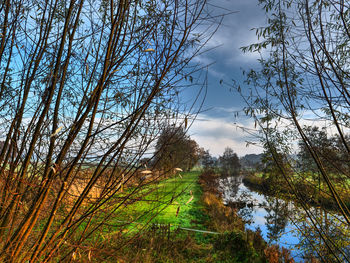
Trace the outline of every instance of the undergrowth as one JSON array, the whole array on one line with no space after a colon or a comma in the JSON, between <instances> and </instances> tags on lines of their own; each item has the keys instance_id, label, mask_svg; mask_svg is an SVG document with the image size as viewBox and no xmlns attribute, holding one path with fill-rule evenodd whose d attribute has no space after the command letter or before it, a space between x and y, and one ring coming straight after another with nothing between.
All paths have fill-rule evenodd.
<instances>
[{"instance_id":1,"label":"undergrowth","mask_svg":"<svg viewBox=\"0 0 350 263\"><path fill-rule=\"evenodd\" d=\"M244 262L249 263L282 262L289 263L294 262L289 256L288 251L281 251L276 247L269 247L261 236L260 232L246 230L242 221L234 209L223 205L221 196L217 189L218 174L208 171L201 174L197 172L188 174L187 180L194 180L195 184L187 182L185 174L183 184L190 185L191 193L194 197L187 209L183 209L177 216L174 207L166 208L153 220L153 224L148 225L138 232L128 233L128 229L108 235L104 240L90 245L94 250L75 255L74 262L146 262L172 262L176 263L189 262ZM211 231L216 233L205 233L193 232L181 229L181 223L188 227L198 229ZM183 202L189 198L187 196L177 199ZM170 225L174 222L180 223L176 227ZM164 180L164 189L169 189Z\"/></svg>"}]
</instances>

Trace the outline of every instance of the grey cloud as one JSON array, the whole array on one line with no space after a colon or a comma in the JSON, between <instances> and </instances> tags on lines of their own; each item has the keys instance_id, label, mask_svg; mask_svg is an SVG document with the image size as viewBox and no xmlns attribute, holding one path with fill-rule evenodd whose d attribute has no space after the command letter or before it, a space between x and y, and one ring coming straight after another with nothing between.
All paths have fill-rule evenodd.
<instances>
[{"instance_id":1,"label":"grey cloud","mask_svg":"<svg viewBox=\"0 0 350 263\"><path fill-rule=\"evenodd\" d=\"M201 114L197 120L193 124L190 130L191 137L195 139L200 145L206 149L209 149L211 153L218 156L224 151L225 147L232 147L239 155L243 155L249 153L257 153L261 152L261 149L257 147L246 147L246 141L252 139L249 135L242 130L236 127L230 119L210 117L206 115ZM253 128L254 125L252 121L247 120L246 127ZM244 126L241 123L240 126Z\"/></svg>"},{"instance_id":2,"label":"grey cloud","mask_svg":"<svg viewBox=\"0 0 350 263\"><path fill-rule=\"evenodd\" d=\"M259 5L258 7L258 2L254 0L247 1L241 0L236 1L218 0L209 2L216 6L211 8L214 15L220 12L224 12L219 7L225 8L226 10L230 10L235 13L227 15L224 19L222 24L214 36L209 42L209 47L220 46L220 47L206 55L216 60L221 60L224 64L229 65L233 62L247 63L256 59L257 55L242 54L240 47L256 42L258 40L255 34L255 32L250 29L259 27L265 23L265 16L263 11Z\"/></svg>"}]
</instances>

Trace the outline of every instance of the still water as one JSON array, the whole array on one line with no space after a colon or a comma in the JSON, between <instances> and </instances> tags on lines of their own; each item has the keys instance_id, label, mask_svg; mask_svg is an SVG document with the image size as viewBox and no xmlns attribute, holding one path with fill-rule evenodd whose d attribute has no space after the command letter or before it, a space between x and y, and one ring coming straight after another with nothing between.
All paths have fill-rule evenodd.
<instances>
[{"instance_id":1,"label":"still water","mask_svg":"<svg viewBox=\"0 0 350 263\"><path fill-rule=\"evenodd\" d=\"M276 244L290 250L293 257L297 262L302 262L311 255L327 262L350 262L350 232L342 217L336 214L327 212L320 208L311 208L309 214L313 220L311 221L303 209L294 205L293 202L289 202L273 197L263 195L248 189L242 182L242 177L232 177L221 178L219 181L219 188L222 194L225 205L229 205L237 208L237 213L245 220L247 229L255 230L259 228L263 237L269 244ZM315 231L315 224L319 230ZM329 254L336 254L336 257ZM335 253L329 253L330 250Z\"/></svg>"}]
</instances>

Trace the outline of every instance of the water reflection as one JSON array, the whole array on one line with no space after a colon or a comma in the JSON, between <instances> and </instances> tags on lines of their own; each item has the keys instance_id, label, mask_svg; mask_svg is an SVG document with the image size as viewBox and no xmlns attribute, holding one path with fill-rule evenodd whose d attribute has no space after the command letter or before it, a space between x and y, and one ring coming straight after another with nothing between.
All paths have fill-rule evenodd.
<instances>
[{"instance_id":1,"label":"water reflection","mask_svg":"<svg viewBox=\"0 0 350 263\"><path fill-rule=\"evenodd\" d=\"M278 243L280 238L285 231L285 229L287 225L290 212L288 208L288 203L278 199L270 197L266 197L267 202L265 207L264 207L267 213L265 217L266 220L267 234L268 241L271 243Z\"/></svg>"},{"instance_id":2,"label":"water reflection","mask_svg":"<svg viewBox=\"0 0 350 263\"><path fill-rule=\"evenodd\" d=\"M232 200L236 200L237 195L241 184L242 184L242 177L240 176L231 176L227 177L222 177L219 182L219 186L221 191L223 195L223 199L225 203L226 205L227 203L227 202Z\"/></svg>"},{"instance_id":3,"label":"water reflection","mask_svg":"<svg viewBox=\"0 0 350 263\"><path fill-rule=\"evenodd\" d=\"M229 177L219 180L219 186L223 196L224 203L235 208L240 216L245 220L247 229L260 229L263 237L269 244L277 244L290 250L292 255L296 261L304 261L316 256L326 262L350 262L350 232L347 225L341 216L329 213L320 208L312 208L308 211L312 217L311 221L304 211L298 207L294 206L292 202L287 202L277 198L265 196L249 190L242 182L242 177ZM315 227L316 223L317 229Z\"/></svg>"},{"instance_id":4,"label":"water reflection","mask_svg":"<svg viewBox=\"0 0 350 263\"><path fill-rule=\"evenodd\" d=\"M253 197L251 191L245 191L241 189L242 181L242 176L232 176L230 177L225 177L221 179L219 184L220 190L223 196L223 200L225 205L227 205L236 209L239 216L248 224L252 223L253 221L254 202L258 202Z\"/></svg>"},{"instance_id":5,"label":"water reflection","mask_svg":"<svg viewBox=\"0 0 350 263\"><path fill-rule=\"evenodd\" d=\"M294 223L298 226L299 241L298 248L304 252L305 259L314 256L316 256L326 262L350 262L350 234L347 225L339 215L327 213L326 211L320 208L315 208L311 209L313 221L306 217L304 213L299 213L294 216ZM316 223L321 226L316 232L312 222Z\"/></svg>"}]
</instances>

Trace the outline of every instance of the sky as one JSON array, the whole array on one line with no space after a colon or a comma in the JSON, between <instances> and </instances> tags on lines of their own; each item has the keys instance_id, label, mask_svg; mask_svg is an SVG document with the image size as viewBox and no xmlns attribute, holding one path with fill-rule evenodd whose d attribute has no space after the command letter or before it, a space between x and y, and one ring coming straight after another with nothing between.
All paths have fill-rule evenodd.
<instances>
[{"instance_id":1,"label":"sky","mask_svg":"<svg viewBox=\"0 0 350 263\"><path fill-rule=\"evenodd\" d=\"M220 85L220 79L227 83L233 83L233 79L244 88L242 69L247 70L258 67L257 59L261 56L258 54L244 54L239 48L254 43L258 41L253 28L262 27L266 22L265 13L258 4L258 0L212 0L208 3L216 5L209 8L213 8L213 13L229 10L234 12L226 16L218 30L205 47L211 51L206 52L195 59L200 65L207 65L211 64L208 69L208 88L202 111L194 122L189 130L189 135L202 147L210 152L215 157L223 154L225 147L230 147L240 156L252 153L261 153L263 148L252 145L246 146L247 142L255 138L244 132L238 127L242 127L254 129L254 121L243 116L242 110L245 105L239 94L227 85ZM240 112L238 118L233 117L235 112Z\"/></svg>"}]
</instances>

